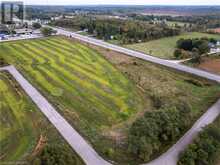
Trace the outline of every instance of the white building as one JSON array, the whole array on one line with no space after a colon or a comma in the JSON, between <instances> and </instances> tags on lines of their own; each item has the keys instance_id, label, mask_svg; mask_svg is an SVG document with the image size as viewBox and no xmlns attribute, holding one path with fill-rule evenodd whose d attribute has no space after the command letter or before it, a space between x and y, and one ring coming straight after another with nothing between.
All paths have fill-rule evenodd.
<instances>
[{"instance_id":1,"label":"white building","mask_svg":"<svg viewBox=\"0 0 220 165\"><path fill-rule=\"evenodd\" d=\"M220 48L211 48L210 51L209 55L210 54L220 53Z\"/></svg>"}]
</instances>

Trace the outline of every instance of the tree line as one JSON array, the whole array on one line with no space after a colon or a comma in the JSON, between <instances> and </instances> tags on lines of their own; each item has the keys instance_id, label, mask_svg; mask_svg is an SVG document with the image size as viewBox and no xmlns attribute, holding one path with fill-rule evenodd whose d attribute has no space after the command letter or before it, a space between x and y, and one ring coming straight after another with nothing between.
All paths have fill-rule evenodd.
<instances>
[{"instance_id":1,"label":"tree line","mask_svg":"<svg viewBox=\"0 0 220 165\"><path fill-rule=\"evenodd\" d=\"M73 19L62 19L54 21L51 22L51 25L64 27L67 28L71 28L79 30L87 30L89 34L92 34L96 36L101 39L107 40L114 39L119 41L123 44L135 43L145 41L162 38L163 37L174 36L180 34L181 30L178 28L170 27L164 24L156 25L150 24L146 22L140 21L127 20L115 19L101 19L93 17L92 18L84 17L77 17Z\"/></svg>"},{"instance_id":2,"label":"tree line","mask_svg":"<svg viewBox=\"0 0 220 165\"><path fill-rule=\"evenodd\" d=\"M146 15L147 16L143 15L134 14L128 15L132 18L136 20L140 20L144 21L151 22L156 19L157 20L163 21L164 20L174 22L180 22L185 23L184 30L189 31L205 31L210 28L219 28L220 26L220 14L218 13L215 14L200 15L186 16L174 16L176 17L170 16L166 16ZM188 23L188 27L187 25Z\"/></svg>"}]
</instances>

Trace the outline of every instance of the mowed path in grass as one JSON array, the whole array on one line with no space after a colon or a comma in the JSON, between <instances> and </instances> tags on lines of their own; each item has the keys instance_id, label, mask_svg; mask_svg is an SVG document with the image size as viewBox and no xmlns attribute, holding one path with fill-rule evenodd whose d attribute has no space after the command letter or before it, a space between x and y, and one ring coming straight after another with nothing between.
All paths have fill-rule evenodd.
<instances>
[{"instance_id":1,"label":"mowed path in grass","mask_svg":"<svg viewBox=\"0 0 220 165\"><path fill-rule=\"evenodd\" d=\"M178 36L162 38L163 39L154 40L147 42L135 44L125 45L125 47L148 54L150 54L153 56L165 59L172 59L174 58L173 54L176 46L176 43L179 39L184 38L199 38L203 37L214 38L220 40L220 35L218 34L211 34L195 32L190 32L192 33L186 33Z\"/></svg>"},{"instance_id":2,"label":"mowed path in grass","mask_svg":"<svg viewBox=\"0 0 220 165\"><path fill-rule=\"evenodd\" d=\"M141 110L143 110L143 103L140 97L138 97L137 91L134 85L106 60L95 51L79 43L76 43L60 37L51 37L51 38L23 41L12 42L1 44L0 49L0 56L4 57L8 62L15 65L33 85L39 89L56 107L65 118L78 130L86 136L91 137L91 141L96 139L99 135L115 125L127 120L131 116Z\"/></svg>"},{"instance_id":3,"label":"mowed path in grass","mask_svg":"<svg viewBox=\"0 0 220 165\"><path fill-rule=\"evenodd\" d=\"M67 144L61 137L56 130L52 124L49 124L48 120L44 117L30 99L29 99L21 88L11 75L6 71L1 71L0 74L0 164L35 164L37 161L39 165L43 162L51 162L55 159L58 163L61 162L70 162L75 164L80 165L84 164L78 156ZM61 157L56 157L52 154L42 155L40 154L47 152L51 153L55 153L57 148L62 151L59 151L59 156ZM52 147L54 150L49 149L46 147ZM68 154L68 157L66 153L70 154L70 157Z\"/></svg>"},{"instance_id":4,"label":"mowed path in grass","mask_svg":"<svg viewBox=\"0 0 220 165\"><path fill-rule=\"evenodd\" d=\"M39 131L34 125L34 119L38 117L34 115L36 110L34 106L27 99L19 89L15 89L15 85L13 88L12 80L8 79L6 73L0 73L0 164L9 161L16 161L18 160L33 148L37 140L37 132Z\"/></svg>"}]
</instances>

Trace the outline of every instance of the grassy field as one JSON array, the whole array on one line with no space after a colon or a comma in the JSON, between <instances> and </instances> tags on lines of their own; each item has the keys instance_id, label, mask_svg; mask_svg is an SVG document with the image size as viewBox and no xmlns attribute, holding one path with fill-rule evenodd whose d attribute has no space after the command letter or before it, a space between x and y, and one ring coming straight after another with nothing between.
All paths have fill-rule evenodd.
<instances>
[{"instance_id":1,"label":"grassy field","mask_svg":"<svg viewBox=\"0 0 220 165\"><path fill-rule=\"evenodd\" d=\"M82 165L83 163L81 161L61 138L53 127L47 121L32 103L25 95L19 86L7 72L0 72L0 164L8 163L9 164L23 163L34 162L37 158L39 163L41 158L40 153L44 150L45 146L52 146L64 143L62 149L68 150L68 152L72 153L72 157L77 165Z\"/></svg>"},{"instance_id":2,"label":"grassy field","mask_svg":"<svg viewBox=\"0 0 220 165\"><path fill-rule=\"evenodd\" d=\"M157 66L144 61L117 54L108 50L95 50L77 42L73 42L65 38L59 37L49 37L49 38L3 43L0 46L0 57L4 57L7 62L15 65L34 86L38 88L67 120L84 136L92 143L97 150L107 158L126 164L136 164L137 162L133 156L128 154L126 147L127 131L133 121L146 111L158 109L154 105L155 98L161 99L163 106L168 106L173 103L177 103L182 99L187 101L193 106L195 119L203 113L219 96L220 86L208 82L203 80L194 80L204 85L199 87L190 82L192 78Z\"/></svg>"},{"instance_id":3,"label":"grassy field","mask_svg":"<svg viewBox=\"0 0 220 165\"><path fill-rule=\"evenodd\" d=\"M125 45L125 47L139 51L143 52L147 54L150 54L157 57L167 59L172 59L174 58L173 53L175 49L176 43L180 38L199 38L204 37L215 38L220 40L220 35L214 34L208 34L204 33L192 32L193 33L188 33L173 37L169 37L151 41L143 43L133 44L129 45Z\"/></svg>"},{"instance_id":4,"label":"grassy field","mask_svg":"<svg viewBox=\"0 0 220 165\"><path fill-rule=\"evenodd\" d=\"M33 114L36 109L32 104L30 104L20 91L16 91L12 86L10 86L11 81L6 77L6 74L0 73L0 114L1 112L0 119L0 142L1 148L0 153L2 160L11 161L17 160L20 158L28 151L33 148L37 140L38 133L34 126L33 120L34 118Z\"/></svg>"}]
</instances>

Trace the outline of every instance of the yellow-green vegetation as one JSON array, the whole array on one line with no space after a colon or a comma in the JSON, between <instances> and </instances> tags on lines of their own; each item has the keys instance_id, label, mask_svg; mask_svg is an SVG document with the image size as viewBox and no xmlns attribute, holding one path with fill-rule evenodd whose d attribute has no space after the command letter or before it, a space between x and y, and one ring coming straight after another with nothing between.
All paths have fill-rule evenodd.
<instances>
[{"instance_id":1,"label":"yellow-green vegetation","mask_svg":"<svg viewBox=\"0 0 220 165\"><path fill-rule=\"evenodd\" d=\"M172 59L174 58L173 54L176 46L176 43L179 39L184 38L184 39L191 38L189 39L196 38L200 38L204 37L213 38L220 40L220 35L216 34L211 34L195 32L190 32L192 33L187 33L173 37L168 37L160 39L147 42L143 43L133 44L129 45L125 45L125 47L139 51L143 52L147 54L161 58L168 59Z\"/></svg>"},{"instance_id":2,"label":"yellow-green vegetation","mask_svg":"<svg viewBox=\"0 0 220 165\"><path fill-rule=\"evenodd\" d=\"M41 152L45 153L45 149L52 146L55 148L58 146L62 146L61 148L66 151L72 154L71 157L72 162L81 165L83 164L81 160L74 153L67 144L62 144L64 142L51 125L49 125L47 121L32 103L25 95L18 85L7 72L1 72L0 75L0 164L26 164L37 161L40 162L45 163L49 156L51 156L50 159L57 159L50 155L45 156L42 161ZM60 155L68 155L64 152L59 152Z\"/></svg>"},{"instance_id":3,"label":"yellow-green vegetation","mask_svg":"<svg viewBox=\"0 0 220 165\"><path fill-rule=\"evenodd\" d=\"M57 109L83 136L89 140L99 153L110 159L120 163L129 164L137 164L140 159L127 150L127 139L130 126L133 122L147 111L156 110L162 107L167 107L178 104L183 101L193 107L192 113L193 119L197 118L219 97L220 89L218 85L214 84L162 68L144 61L129 57L120 54L116 55L108 50L100 52L85 45L78 42L74 42L63 37L50 37L48 38L2 43L0 46L0 57L4 58L9 64L14 64L33 85L38 88Z\"/></svg>"}]
</instances>

